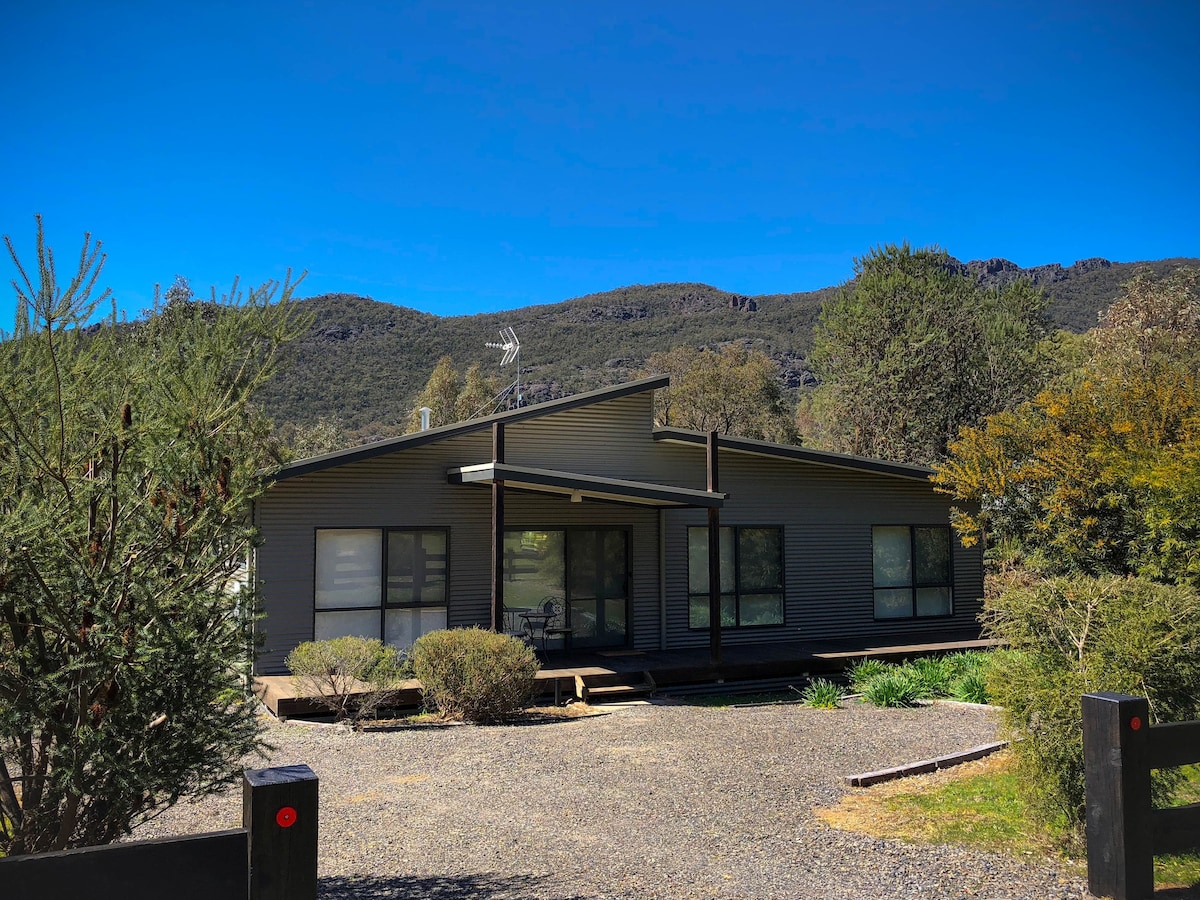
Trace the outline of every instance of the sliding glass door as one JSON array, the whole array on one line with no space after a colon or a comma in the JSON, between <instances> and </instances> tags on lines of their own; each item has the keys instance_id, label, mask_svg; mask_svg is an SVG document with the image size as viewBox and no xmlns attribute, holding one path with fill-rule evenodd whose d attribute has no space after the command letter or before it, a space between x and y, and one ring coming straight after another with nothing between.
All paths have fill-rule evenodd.
<instances>
[{"instance_id":1,"label":"sliding glass door","mask_svg":"<svg viewBox=\"0 0 1200 900\"><path fill-rule=\"evenodd\" d=\"M627 626L628 594L627 532L622 529L571 530L568 535L568 569L567 598L573 647L612 647L625 645L628 631Z\"/></svg>"},{"instance_id":2,"label":"sliding glass door","mask_svg":"<svg viewBox=\"0 0 1200 900\"><path fill-rule=\"evenodd\" d=\"M510 531L505 534L505 590L506 628L516 628L522 615L554 598L563 604L565 622L553 624L570 630L570 647L623 647L627 642L629 597L628 530L620 528L570 528L533 531Z\"/></svg>"}]
</instances>

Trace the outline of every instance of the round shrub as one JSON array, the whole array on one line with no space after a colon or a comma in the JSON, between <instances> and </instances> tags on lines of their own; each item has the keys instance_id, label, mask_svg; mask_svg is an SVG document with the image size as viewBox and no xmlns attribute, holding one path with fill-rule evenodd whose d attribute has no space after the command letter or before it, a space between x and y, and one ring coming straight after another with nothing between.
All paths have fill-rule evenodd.
<instances>
[{"instance_id":1,"label":"round shrub","mask_svg":"<svg viewBox=\"0 0 1200 900\"><path fill-rule=\"evenodd\" d=\"M341 721L369 716L393 699L395 685L404 675L404 660L395 648L378 640L354 636L302 643L290 652L285 661L297 687L317 703L327 708Z\"/></svg>"},{"instance_id":2,"label":"round shrub","mask_svg":"<svg viewBox=\"0 0 1200 900\"><path fill-rule=\"evenodd\" d=\"M535 689L535 679L539 666L533 649L517 638L476 628L432 631L419 638L412 648L413 673L421 681L426 706L448 718L477 723L494 723L506 721L521 713L532 701Z\"/></svg>"}]
</instances>

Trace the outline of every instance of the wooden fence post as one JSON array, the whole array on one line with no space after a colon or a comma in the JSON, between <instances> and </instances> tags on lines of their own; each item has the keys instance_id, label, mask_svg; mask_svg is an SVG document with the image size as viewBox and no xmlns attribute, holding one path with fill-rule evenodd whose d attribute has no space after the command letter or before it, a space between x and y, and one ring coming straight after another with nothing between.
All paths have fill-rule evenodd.
<instances>
[{"instance_id":1,"label":"wooden fence post","mask_svg":"<svg viewBox=\"0 0 1200 900\"><path fill-rule=\"evenodd\" d=\"M1084 695L1082 699L1086 802L1086 829L1089 890L1093 895L1118 900L1150 900L1154 892L1151 819L1150 772L1147 737L1150 726L1147 699L1107 692Z\"/></svg>"},{"instance_id":2,"label":"wooden fence post","mask_svg":"<svg viewBox=\"0 0 1200 900\"><path fill-rule=\"evenodd\" d=\"M317 892L318 778L307 765L292 766L245 771L243 783L243 827L248 831L249 877L249 900L316 900Z\"/></svg>"}]
</instances>

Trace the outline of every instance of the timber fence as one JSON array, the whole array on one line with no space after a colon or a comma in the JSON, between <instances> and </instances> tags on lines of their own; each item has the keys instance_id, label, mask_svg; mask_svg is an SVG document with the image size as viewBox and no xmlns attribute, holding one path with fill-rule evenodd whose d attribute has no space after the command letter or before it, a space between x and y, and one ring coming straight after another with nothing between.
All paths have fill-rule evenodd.
<instances>
[{"instance_id":1,"label":"timber fence","mask_svg":"<svg viewBox=\"0 0 1200 900\"><path fill-rule=\"evenodd\" d=\"M1168 809L1153 809L1151 799L1151 770L1175 767L1200 762L1200 720L1150 726L1147 699L1106 692L1085 695L1082 699L1085 765L1087 859L1089 890L1093 895L1118 900L1149 900L1154 894L1153 859L1156 855L1200 851L1200 803Z\"/></svg>"},{"instance_id":2,"label":"timber fence","mask_svg":"<svg viewBox=\"0 0 1200 900\"><path fill-rule=\"evenodd\" d=\"M4 900L91 897L130 900L216 900L317 900L318 778L307 765L244 771L243 781L243 828L192 836L130 842L0 859L0 897Z\"/></svg>"}]
</instances>

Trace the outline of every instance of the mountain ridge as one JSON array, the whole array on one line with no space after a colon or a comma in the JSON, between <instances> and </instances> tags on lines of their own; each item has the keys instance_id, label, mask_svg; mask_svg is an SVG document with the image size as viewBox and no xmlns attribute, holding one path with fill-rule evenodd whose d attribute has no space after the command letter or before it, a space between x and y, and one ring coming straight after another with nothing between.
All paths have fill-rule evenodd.
<instances>
[{"instance_id":1,"label":"mountain ridge","mask_svg":"<svg viewBox=\"0 0 1200 900\"><path fill-rule=\"evenodd\" d=\"M404 431L414 399L440 356L450 355L461 370L474 363L508 381L514 377L512 368L496 370L499 355L484 347L504 325L514 327L522 343L522 386L526 402L536 402L630 379L642 369L649 354L682 345L714 346L737 340L771 355L780 366L782 385L791 390L816 383L805 361L822 302L841 286L830 286L812 291L749 296L695 282L630 285L560 301L497 312L446 317L355 294L323 294L296 301L314 318L311 327L293 346L294 361L266 387L260 401L277 422L303 426L323 419L338 421L355 440L370 440ZM1160 275L1184 265L1200 266L1200 259L1180 258L1123 264L1094 256L1066 266L1056 263L1024 268L998 256L989 260L949 261L950 270L969 276L984 287L1001 287L1023 276L1047 292L1049 317L1058 327L1077 332L1090 328L1140 266Z\"/></svg>"}]
</instances>

